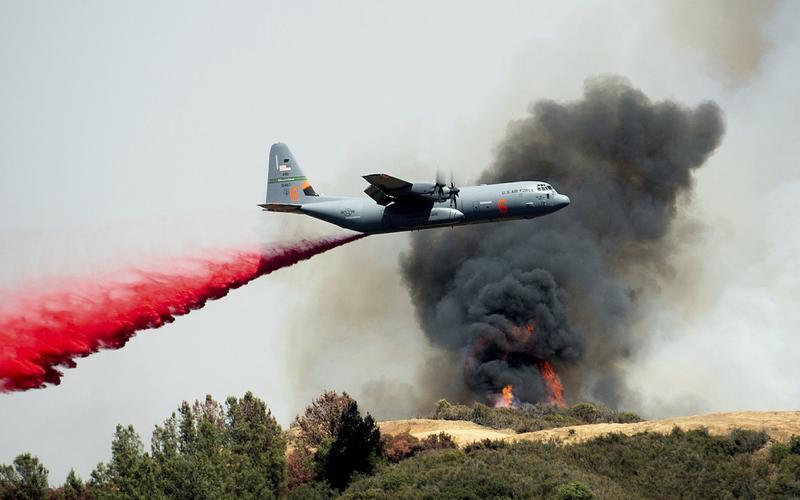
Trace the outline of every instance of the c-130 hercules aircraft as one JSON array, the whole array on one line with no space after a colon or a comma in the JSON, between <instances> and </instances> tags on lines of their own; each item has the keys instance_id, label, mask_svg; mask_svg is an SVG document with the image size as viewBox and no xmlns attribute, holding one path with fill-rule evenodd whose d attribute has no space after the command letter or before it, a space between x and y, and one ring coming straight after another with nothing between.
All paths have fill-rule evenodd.
<instances>
[{"instance_id":1,"label":"c-130 hercules aircraft","mask_svg":"<svg viewBox=\"0 0 800 500\"><path fill-rule=\"evenodd\" d=\"M276 142L270 149L266 203L258 205L267 211L302 213L347 229L368 234L408 231L430 228L534 218L552 213L570 204L569 196L557 193L548 183L540 181L524 181L457 188L452 181L449 186L442 182L409 182L384 174L373 174L362 176L370 185L364 192L372 199L349 197L330 197L317 194L287 146Z\"/></svg>"}]
</instances>

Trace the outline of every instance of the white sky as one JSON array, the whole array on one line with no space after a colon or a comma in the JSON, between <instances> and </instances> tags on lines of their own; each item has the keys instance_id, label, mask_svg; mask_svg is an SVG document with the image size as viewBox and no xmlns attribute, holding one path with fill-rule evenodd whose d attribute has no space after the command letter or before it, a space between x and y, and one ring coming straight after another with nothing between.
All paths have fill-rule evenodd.
<instances>
[{"instance_id":1,"label":"white sky","mask_svg":"<svg viewBox=\"0 0 800 500\"><path fill-rule=\"evenodd\" d=\"M202 248L336 232L325 224L257 210L264 196L266 151L272 142L287 141L317 189L329 194L358 195L365 185L358 175L378 170L427 181L438 167L464 183L486 166L508 120L524 115L527 103L538 98L577 99L587 75L622 73L654 99L673 98L689 104L716 99L726 112L728 131L722 147L701 175L691 214L734 242L762 241L762 246L738 245L723 261L760 277L783 274L797 265L796 254L781 249L798 240L797 222L787 215L777 229L760 223L774 215L772 190L784 211L795 214L799 204L789 181L798 178L798 66L797 2L784 3L763 25L774 45L751 78L734 86L715 75L703 50L675 42L662 25L660 6L635 2L507 2L490 4L462 2L135 2L3 2L0 9L0 289L11 289L52 276L110 270L168 255L190 255ZM313 395L328 387L359 393L361 382L384 377L412 381L415 356L427 349L396 273L388 272L386 324L375 326L372 335L397 337L365 346L357 334L318 359L310 359L302 389L296 386L297 315L314 315L319 275L332 273L352 255L369 255L377 271L395 269L405 235L369 238L262 279L159 330L141 333L122 349L83 358L57 388L0 395L0 462L7 463L24 450L38 455L50 470L52 482L61 483L71 465L83 476L110 454L110 438L116 423L133 423L144 438L182 401L210 393L218 399L252 389L286 426ZM718 263L701 266L712 284L700 288L711 312L668 315L664 325L676 322L714 346L740 305L720 290L754 289L749 281L731 282L729 268ZM662 335L632 371L645 377L639 389L654 410L673 408L674 366L660 354L674 348L688 365L685 336ZM712 378L687 398L702 398L701 409L728 409L739 405L788 407L798 398L796 368L775 371L782 391L748 399L734 392L733 376ZM760 283L759 299L774 304L774 351L797 357L797 314L783 308L800 297L796 283ZM344 311L358 311L346 299L359 278L345 275L329 293L342 297ZM761 326L757 314L743 320L749 333ZM329 318L356 329L365 327L347 318Z\"/></svg>"}]
</instances>

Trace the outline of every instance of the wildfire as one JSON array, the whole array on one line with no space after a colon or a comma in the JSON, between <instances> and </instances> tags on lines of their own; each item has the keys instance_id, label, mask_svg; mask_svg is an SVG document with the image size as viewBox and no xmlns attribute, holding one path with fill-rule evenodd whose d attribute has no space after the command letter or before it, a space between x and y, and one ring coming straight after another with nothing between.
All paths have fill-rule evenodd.
<instances>
[{"instance_id":1,"label":"wildfire","mask_svg":"<svg viewBox=\"0 0 800 500\"><path fill-rule=\"evenodd\" d=\"M549 402L564 408L566 404L563 395L563 387L560 379L550 362L546 360L541 360L538 364L539 371L546 383L550 392Z\"/></svg>"},{"instance_id":2,"label":"wildfire","mask_svg":"<svg viewBox=\"0 0 800 500\"><path fill-rule=\"evenodd\" d=\"M496 396L495 401L494 407L498 407L509 408L514 406L513 385L507 385L502 388L502 392Z\"/></svg>"},{"instance_id":3,"label":"wildfire","mask_svg":"<svg viewBox=\"0 0 800 500\"><path fill-rule=\"evenodd\" d=\"M473 369L479 363L484 360L480 357L489 354L490 359L511 360L516 356L524 356L526 366L535 363L541 376L545 382L549 393L547 399L549 403L562 407L566 406L563 385L551 362L544 359L539 359L540 354L536 351L536 344L539 340L535 323L531 321L522 326L516 325L505 331L505 338L499 338L487 334L479 336L475 339L465 361L466 367ZM496 408L512 408L524 402L515 397L513 391L514 387L510 384L504 386L500 393L489 393L486 399Z\"/></svg>"},{"instance_id":4,"label":"wildfire","mask_svg":"<svg viewBox=\"0 0 800 500\"><path fill-rule=\"evenodd\" d=\"M535 332L535 327L532 323L528 323L524 328L516 325L512 327L511 335L517 340L523 343L527 343L530 338Z\"/></svg>"}]
</instances>

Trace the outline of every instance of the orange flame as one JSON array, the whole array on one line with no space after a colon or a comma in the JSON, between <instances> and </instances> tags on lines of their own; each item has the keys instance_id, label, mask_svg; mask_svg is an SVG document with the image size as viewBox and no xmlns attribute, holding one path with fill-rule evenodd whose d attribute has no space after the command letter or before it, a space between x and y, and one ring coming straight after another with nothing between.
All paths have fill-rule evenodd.
<instances>
[{"instance_id":1,"label":"orange flame","mask_svg":"<svg viewBox=\"0 0 800 500\"><path fill-rule=\"evenodd\" d=\"M563 387L560 379L550 362L546 360L541 360L538 364L539 371L546 383L550 392L549 402L564 408L566 404L563 395Z\"/></svg>"},{"instance_id":2,"label":"orange flame","mask_svg":"<svg viewBox=\"0 0 800 500\"><path fill-rule=\"evenodd\" d=\"M497 395L495 399L494 407L500 407L509 408L514 406L513 385L507 385L502 388L501 394Z\"/></svg>"},{"instance_id":3,"label":"orange flame","mask_svg":"<svg viewBox=\"0 0 800 500\"><path fill-rule=\"evenodd\" d=\"M523 329L519 326L512 326L511 335L517 340L526 343L535 332L535 327L532 323L528 323Z\"/></svg>"}]
</instances>

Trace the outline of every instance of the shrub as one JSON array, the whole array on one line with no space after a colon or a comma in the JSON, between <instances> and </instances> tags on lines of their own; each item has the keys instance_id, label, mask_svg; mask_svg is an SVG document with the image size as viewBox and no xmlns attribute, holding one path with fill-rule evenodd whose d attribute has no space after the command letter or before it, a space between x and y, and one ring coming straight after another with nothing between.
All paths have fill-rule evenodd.
<instances>
[{"instance_id":1,"label":"shrub","mask_svg":"<svg viewBox=\"0 0 800 500\"><path fill-rule=\"evenodd\" d=\"M480 450L497 450L505 448L510 445L506 441L498 439L494 440L487 438L480 441L475 442L467 444L464 448L464 452L468 454Z\"/></svg>"},{"instance_id":2,"label":"shrub","mask_svg":"<svg viewBox=\"0 0 800 500\"><path fill-rule=\"evenodd\" d=\"M769 447L768 453L770 462L774 464L778 464L786 457L790 454L790 450L789 446L783 443L775 443Z\"/></svg>"},{"instance_id":3,"label":"shrub","mask_svg":"<svg viewBox=\"0 0 800 500\"><path fill-rule=\"evenodd\" d=\"M444 432L430 435L421 440L406 432L395 435L387 435L382 438L384 454L389 462L396 463L402 460L424 451L438 449L456 448L457 446L452 437Z\"/></svg>"},{"instance_id":4,"label":"shrub","mask_svg":"<svg viewBox=\"0 0 800 500\"><path fill-rule=\"evenodd\" d=\"M478 402L470 406L452 404L445 400L440 400L435 408L431 418L446 420L466 420L497 429L510 428L519 433L535 431L551 428L592 423L628 423L641 421L640 417L634 413L616 411L602 406L589 403L578 403L570 407L562 408L556 405L543 403L529 404L523 404L513 408L491 408Z\"/></svg>"},{"instance_id":5,"label":"shrub","mask_svg":"<svg viewBox=\"0 0 800 500\"><path fill-rule=\"evenodd\" d=\"M328 484L322 481L311 481L302 484L291 490L286 498L290 500L328 500L337 497L337 492L331 488Z\"/></svg>"},{"instance_id":6,"label":"shrub","mask_svg":"<svg viewBox=\"0 0 800 500\"><path fill-rule=\"evenodd\" d=\"M800 455L800 437L792 435L788 443L789 452L794 455Z\"/></svg>"},{"instance_id":7,"label":"shrub","mask_svg":"<svg viewBox=\"0 0 800 500\"><path fill-rule=\"evenodd\" d=\"M382 437L385 456L389 462L396 463L406 458L413 456L422 446L419 439L407 432Z\"/></svg>"},{"instance_id":8,"label":"shrub","mask_svg":"<svg viewBox=\"0 0 800 500\"><path fill-rule=\"evenodd\" d=\"M752 453L762 448L768 442L768 435L763 431L757 431L742 429L734 429L730 434L730 438L733 443L735 453Z\"/></svg>"},{"instance_id":9,"label":"shrub","mask_svg":"<svg viewBox=\"0 0 800 500\"><path fill-rule=\"evenodd\" d=\"M616 418L616 423L632 423L641 422L643 419L637 414L633 412L627 411L618 412Z\"/></svg>"},{"instance_id":10,"label":"shrub","mask_svg":"<svg viewBox=\"0 0 800 500\"><path fill-rule=\"evenodd\" d=\"M444 432L440 432L439 434L433 435L434 434L428 436L422 440L423 450L458 448L457 445L452 436Z\"/></svg>"},{"instance_id":11,"label":"shrub","mask_svg":"<svg viewBox=\"0 0 800 500\"><path fill-rule=\"evenodd\" d=\"M594 498L594 495L588 487L578 482L572 482L561 485L555 491L554 499L559 500L586 500Z\"/></svg>"},{"instance_id":12,"label":"shrub","mask_svg":"<svg viewBox=\"0 0 800 500\"><path fill-rule=\"evenodd\" d=\"M778 472L773 483L770 486L769 492L773 497L796 498L800 497L800 455L791 453L784 457L781 461L778 467ZM787 447L791 450L791 446Z\"/></svg>"}]
</instances>

